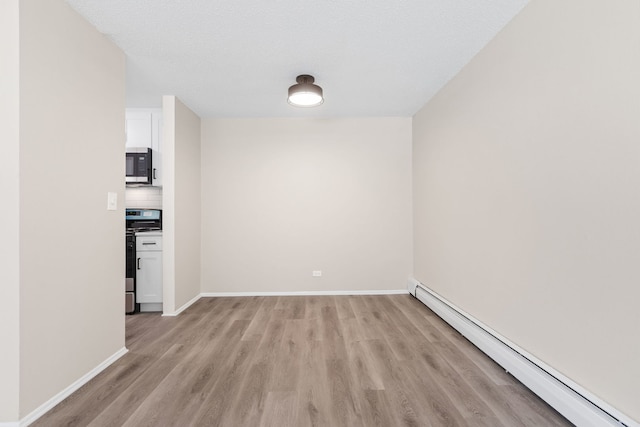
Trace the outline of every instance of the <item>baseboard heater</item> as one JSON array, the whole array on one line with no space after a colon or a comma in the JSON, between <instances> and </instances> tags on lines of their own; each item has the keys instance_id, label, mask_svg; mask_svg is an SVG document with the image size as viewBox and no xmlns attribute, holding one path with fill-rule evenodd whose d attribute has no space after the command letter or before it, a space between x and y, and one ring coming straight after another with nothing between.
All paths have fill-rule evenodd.
<instances>
[{"instance_id":1,"label":"baseboard heater","mask_svg":"<svg viewBox=\"0 0 640 427\"><path fill-rule=\"evenodd\" d=\"M455 306L416 280L410 279L408 285L409 293L419 300L486 354L571 422L580 427L640 427L638 423L591 394L569 379L514 344Z\"/></svg>"}]
</instances>

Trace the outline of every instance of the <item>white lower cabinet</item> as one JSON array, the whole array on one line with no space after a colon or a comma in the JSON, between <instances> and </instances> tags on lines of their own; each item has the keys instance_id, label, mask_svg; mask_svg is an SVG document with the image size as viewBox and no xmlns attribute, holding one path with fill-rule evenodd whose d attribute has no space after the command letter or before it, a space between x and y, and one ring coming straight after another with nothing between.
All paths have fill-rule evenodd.
<instances>
[{"instance_id":1,"label":"white lower cabinet","mask_svg":"<svg viewBox=\"0 0 640 427\"><path fill-rule=\"evenodd\" d=\"M140 311L162 311L163 293L162 262L162 237L161 233L155 232L136 233L136 302L141 304Z\"/></svg>"}]
</instances>

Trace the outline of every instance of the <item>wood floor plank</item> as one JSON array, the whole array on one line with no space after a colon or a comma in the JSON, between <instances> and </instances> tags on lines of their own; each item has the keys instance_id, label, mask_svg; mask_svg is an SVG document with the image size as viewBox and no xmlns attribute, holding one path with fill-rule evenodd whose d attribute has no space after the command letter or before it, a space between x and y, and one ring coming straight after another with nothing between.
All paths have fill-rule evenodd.
<instances>
[{"instance_id":1,"label":"wood floor plank","mask_svg":"<svg viewBox=\"0 0 640 427\"><path fill-rule=\"evenodd\" d=\"M348 351L351 347L351 343L360 342L365 340L357 318L353 317L354 318L349 318L341 319L341 323L343 339Z\"/></svg>"},{"instance_id":2,"label":"wood floor plank","mask_svg":"<svg viewBox=\"0 0 640 427\"><path fill-rule=\"evenodd\" d=\"M519 410L512 397L506 395L495 382L470 359L466 353L462 353L455 346L436 343L443 355L456 367L472 390L476 392L487 404L503 423L507 425L530 426L537 426L541 423L532 423L528 421L530 415L529 411L523 412ZM529 393L529 398L533 400L538 400L533 394ZM513 383L518 382L513 378Z\"/></svg>"},{"instance_id":3,"label":"wood floor plank","mask_svg":"<svg viewBox=\"0 0 640 427\"><path fill-rule=\"evenodd\" d=\"M231 351L220 376L215 379L210 386L208 391L204 397L203 402L198 409L190 413L184 413L188 416L178 425L205 426L223 426L224 417L227 416L234 402L240 398L241 391L239 385L244 377L245 371L249 367L251 358L257 348L258 344L256 341L242 341L235 351Z\"/></svg>"},{"instance_id":4,"label":"wood floor plank","mask_svg":"<svg viewBox=\"0 0 640 427\"><path fill-rule=\"evenodd\" d=\"M305 318L310 319L320 319L322 310L323 307L330 306L334 304L330 297L326 296L309 296L304 298L305 302Z\"/></svg>"},{"instance_id":5,"label":"wood floor plank","mask_svg":"<svg viewBox=\"0 0 640 427\"><path fill-rule=\"evenodd\" d=\"M103 409L103 403L113 401L122 393L138 378L140 374L148 370L158 358L145 355L134 355L125 363L119 361L112 365L112 369L103 372L76 392L59 404L46 415L48 425L87 425L100 414ZM46 425L41 419L32 424L33 426ZM87 408L82 411L78 411L78 407ZM104 383L110 384L110 387L103 387Z\"/></svg>"},{"instance_id":6,"label":"wood floor plank","mask_svg":"<svg viewBox=\"0 0 640 427\"><path fill-rule=\"evenodd\" d=\"M364 343L372 357L373 362L377 370L382 376L388 399L394 409L392 414L395 421L395 425L412 427L419 426L432 427L430 420L430 415L422 409L423 405L428 401L429 396L425 396L424 401L417 399L412 395L413 391L405 384L402 383L399 373L399 365L388 347L386 341L380 339L375 340L368 340Z\"/></svg>"},{"instance_id":7,"label":"wood floor plank","mask_svg":"<svg viewBox=\"0 0 640 427\"><path fill-rule=\"evenodd\" d=\"M349 367L344 359L326 359L327 372L327 376L329 384L329 394L331 402L331 418L333 426L339 426L352 427L363 426L363 422L360 405L351 377L348 371Z\"/></svg>"},{"instance_id":8,"label":"wood floor plank","mask_svg":"<svg viewBox=\"0 0 640 427\"><path fill-rule=\"evenodd\" d=\"M321 319L321 323L322 335L321 339L323 343L323 350L326 360L345 360L347 357L347 353L340 321L337 314L337 308L335 306L326 306L322 308Z\"/></svg>"},{"instance_id":9,"label":"wood floor plank","mask_svg":"<svg viewBox=\"0 0 640 427\"><path fill-rule=\"evenodd\" d=\"M446 323L431 310L427 310L422 313L423 304L415 298L409 297L408 303L417 308L417 310L409 310L407 313L420 325L425 325L424 332L428 334L433 342L449 342L453 343L490 377L492 382L498 385L512 384L512 378L497 364L480 351L464 337Z\"/></svg>"},{"instance_id":10,"label":"wood floor plank","mask_svg":"<svg viewBox=\"0 0 640 427\"><path fill-rule=\"evenodd\" d=\"M342 320L355 318L355 314L352 307L350 303L350 297L342 297L336 296L338 297L333 297L333 301L335 304L338 318Z\"/></svg>"},{"instance_id":11,"label":"wood floor plank","mask_svg":"<svg viewBox=\"0 0 640 427\"><path fill-rule=\"evenodd\" d=\"M553 410L550 406L540 399L530 399L531 393L522 383L515 381L511 384L498 387L502 392L504 396L508 396L513 402L514 409L528 418L526 424L531 426L544 424L550 427L558 426L559 427L566 427L572 425L567 420L561 417L555 418L551 418L546 415Z\"/></svg>"},{"instance_id":12,"label":"wood floor plank","mask_svg":"<svg viewBox=\"0 0 640 427\"><path fill-rule=\"evenodd\" d=\"M322 334L321 319L316 317L312 318L309 318L303 323L304 327L304 336L306 341L320 341L322 338Z\"/></svg>"},{"instance_id":13,"label":"wood floor plank","mask_svg":"<svg viewBox=\"0 0 640 427\"><path fill-rule=\"evenodd\" d=\"M331 404L330 397L328 392L329 386L325 361L322 349L322 342L318 340L305 340L305 344L303 350L301 368L304 373L300 378L298 386L298 394L297 417L295 426L306 427L331 426Z\"/></svg>"},{"instance_id":14,"label":"wood floor plank","mask_svg":"<svg viewBox=\"0 0 640 427\"><path fill-rule=\"evenodd\" d=\"M375 366L375 364L371 355L364 346L364 342L356 341L349 344L349 364L353 382L359 389L364 391L371 390L384 390L385 388L382 376Z\"/></svg>"},{"instance_id":15,"label":"wood floor plank","mask_svg":"<svg viewBox=\"0 0 640 427\"><path fill-rule=\"evenodd\" d=\"M381 390L374 390L368 389L359 394L363 425L369 427L385 427L394 425L395 422L390 409L391 405L387 397L388 392Z\"/></svg>"},{"instance_id":16,"label":"wood floor plank","mask_svg":"<svg viewBox=\"0 0 640 427\"><path fill-rule=\"evenodd\" d=\"M452 401L456 402L456 406L460 413L468 422L478 426L495 427L499 427L503 425L490 408L476 393L469 392L469 387L462 376L454 369L450 366L446 359L439 354L434 348L433 344L429 343L420 350L420 357L413 361L408 362L409 367L415 375L421 375L427 371L436 382L441 385L441 389L449 396Z\"/></svg>"},{"instance_id":17,"label":"wood floor plank","mask_svg":"<svg viewBox=\"0 0 640 427\"><path fill-rule=\"evenodd\" d=\"M364 340L372 340L381 338L380 333L377 327L374 316L372 313L365 309L366 310L356 310L356 318L358 322L361 335Z\"/></svg>"},{"instance_id":18,"label":"wood floor plank","mask_svg":"<svg viewBox=\"0 0 640 427\"><path fill-rule=\"evenodd\" d=\"M156 388L162 381L180 359L183 353L183 346L176 344L171 347L148 369L141 375L112 402L107 406L89 424L72 424L79 426L86 425L96 427L107 425L123 425L127 420Z\"/></svg>"},{"instance_id":19,"label":"wood floor plank","mask_svg":"<svg viewBox=\"0 0 640 427\"><path fill-rule=\"evenodd\" d=\"M449 398L437 381L429 374L425 372L417 372L411 369L410 365L404 364L398 368L399 378L402 383L407 385L413 392L410 396L423 395L429 396L429 398L421 408L428 413L428 417L432 426L464 426L465 422L463 417L455 403Z\"/></svg>"},{"instance_id":20,"label":"wood floor plank","mask_svg":"<svg viewBox=\"0 0 640 427\"><path fill-rule=\"evenodd\" d=\"M267 322L272 316L272 311L277 302L277 298L262 298L259 307L255 310L250 324L242 338L243 340L260 339L266 328Z\"/></svg>"},{"instance_id":21,"label":"wood floor plank","mask_svg":"<svg viewBox=\"0 0 640 427\"><path fill-rule=\"evenodd\" d=\"M498 427L502 425L496 416L481 398L475 393L468 393L468 386L456 370L452 368L429 339L404 316L405 312L398 310L396 305L390 302L388 297L384 301L380 300L379 304L385 303L386 314L390 322L395 325L405 325L393 331L397 341L403 339L398 337L398 332L411 347L414 357L407 362L417 376L426 371L439 383L444 391L454 402L467 423L479 426ZM437 340L442 341L445 337L441 337Z\"/></svg>"},{"instance_id":22,"label":"wood floor plank","mask_svg":"<svg viewBox=\"0 0 640 427\"><path fill-rule=\"evenodd\" d=\"M268 391L296 391L300 375L303 375L301 362L303 354L306 339L305 334L305 325L309 321L305 319L291 319L285 321L284 332L275 359L272 363L274 367L273 372L268 387Z\"/></svg>"},{"instance_id":23,"label":"wood floor plank","mask_svg":"<svg viewBox=\"0 0 640 427\"><path fill-rule=\"evenodd\" d=\"M163 420L171 420L179 417L184 411L197 409L197 404L203 401L202 390L213 376L220 373L220 369L216 370L219 365L215 362L222 358L221 345L216 345L215 341L204 341L207 345L193 347L197 350L191 352L184 358L167 374L163 380L128 419L124 426L153 426L161 424ZM248 320L235 320L225 334L227 340L235 336L234 342L239 343L241 337L249 322Z\"/></svg>"},{"instance_id":24,"label":"wood floor plank","mask_svg":"<svg viewBox=\"0 0 640 427\"><path fill-rule=\"evenodd\" d=\"M156 314L137 314L126 317L128 353L110 367L35 422L33 426L234 426L293 426L297 427L372 426L462 426L485 427L540 426L564 427L572 425L512 377L427 308L410 295L384 295L380 296L308 296L202 298L178 317L162 317Z\"/></svg>"},{"instance_id":25,"label":"wood floor plank","mask_svg":"<svg viewBox=\"0 0 640 427\"><path fill-rule=\"evenodd\" d=\"M298 393L294 391L272 391L268 393L262 418L260 422L260 427L271 427L294 426L297 415L297 409Z\"/></svg>"},{"instance_id":26,"label":"wood floor plank","mask_svg":"<svg viewBox=\"0 0 640 427\"><path fill-rule=\"evenodd\" d=\"M268 392L267 388L274 368L274 362L285 331L285 322L281 315L282 311L288 311L288 309L275 307L273 311L273 316L269 321L266 329L257 349L251 356L249 366L245 369L240 382L241 398L236 399L231 410L226 413L222 420L222 425L258 425L261 418L265 400Z\"/></svg>"}]
</instances>

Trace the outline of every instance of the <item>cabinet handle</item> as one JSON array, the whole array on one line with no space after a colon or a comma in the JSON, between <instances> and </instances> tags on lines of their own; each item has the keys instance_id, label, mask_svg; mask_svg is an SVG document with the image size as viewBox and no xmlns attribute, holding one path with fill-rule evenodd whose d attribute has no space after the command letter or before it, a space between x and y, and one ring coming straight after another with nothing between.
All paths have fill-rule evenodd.
<instances>
[{"instance_id":1,"label":"cabinet handle","mask_svg":"<svg viewBox=\"0 0 640 427\"><path fill-rule=\"evenodd\" d=\"M156 243L154 242L143 242L142 245L156 245Z\"/></svg>"},{"instance_id":2,"label":"cabinet handle","mask_svg":"<svg viewBox=\"0 0 640 427\"><path fill-rule=\"evenodd\" d=\"M157 179L156 174L156 168L153 168L153 179Z\"/></svg>"},{"instance_id":3,"label":"cabinet handle","mask_svg":"<svg viewBox=\"0 0 640 427\"><path fill-rule=\"evenodd\" d=\"M141 258L137 258L137 269L140 270L140 262Z\"/></svg>"}]
</instances>

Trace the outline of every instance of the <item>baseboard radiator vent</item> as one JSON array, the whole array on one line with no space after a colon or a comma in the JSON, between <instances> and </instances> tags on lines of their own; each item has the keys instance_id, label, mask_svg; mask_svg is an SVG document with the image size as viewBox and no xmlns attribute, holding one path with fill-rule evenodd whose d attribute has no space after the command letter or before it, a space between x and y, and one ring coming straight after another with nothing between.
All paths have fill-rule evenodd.
<instances>
[{"instance_id":1,"label":"baseboard radiator vent","mask_svg":"<svg viewBox=\"0 0 640 427\"><path fill-rule=\"evenodd\" d=\"M528 353L443 298L416 280L411 278L408 283L409 293L419 300L522 383L566 418L579 427L640 427L639 423L607 404L552 368Z\"/></svg>"}]
</instances>

